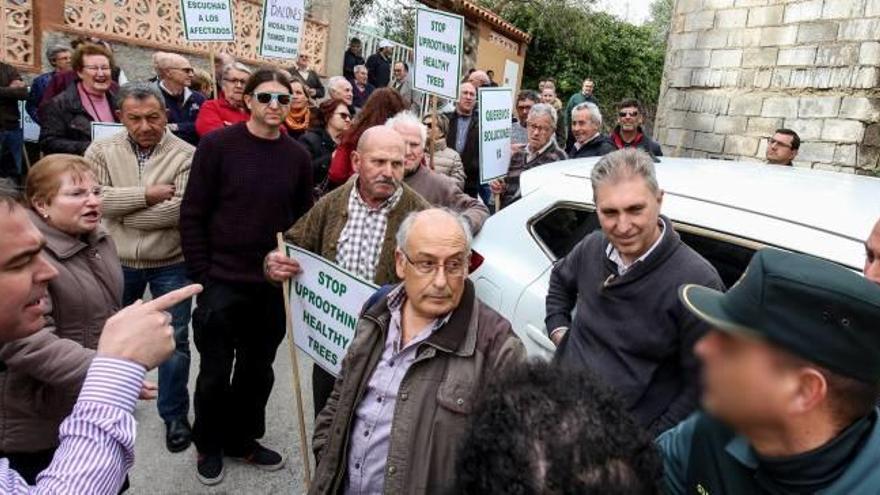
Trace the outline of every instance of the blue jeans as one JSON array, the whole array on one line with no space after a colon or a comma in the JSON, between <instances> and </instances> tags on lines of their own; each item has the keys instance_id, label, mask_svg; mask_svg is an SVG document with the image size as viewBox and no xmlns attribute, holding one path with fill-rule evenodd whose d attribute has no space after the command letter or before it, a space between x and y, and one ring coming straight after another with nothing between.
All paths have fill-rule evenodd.
<instances>
[{"instance_id":1,"label":"blue jeans","mask_svg":"<svg viewBox=\"0 0 880 495\"><path fill-rule=\"evenodd\" d=\"M20 129L12 129L14 130L0 131L0 163L2 163L3 155L9 153L12 157L18 175L22 176L24 172L22 166L23 131Z\"/></svg>"},{"instance_id":2,"label":"blue jeans","mask_svg":"<svg viewBox=\"0 0 880 495\"><path fill-rule=\"evenodd\" d=\"M159 366L158 374L159 382L159 393L157 403L159 414L165 422L187 418L190 403L187 385L190 365L189 327L192 299L181 302L170 309L176 347L175 351L169 359ZM136 269L123 266L124 280L124 305L128 305L142 297L148 285L153 297L158 297L189 284L184 265L181 263L164 267L147 269Z\"/></svg>"}]
</instances>

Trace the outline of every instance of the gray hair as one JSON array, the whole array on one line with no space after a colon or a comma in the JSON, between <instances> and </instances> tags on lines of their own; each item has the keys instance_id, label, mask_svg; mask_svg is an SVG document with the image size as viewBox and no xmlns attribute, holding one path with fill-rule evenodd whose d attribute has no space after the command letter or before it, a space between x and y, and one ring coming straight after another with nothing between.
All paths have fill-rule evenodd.
<instances>
[{"instance_id":1,"label":"gray hair","mask_svg":"<svg viewBox=\"0 0 880 495\"><path fill-rule=\"evenodd\" d=\"M7 178L0 178L0 205L6 205L11 212L16 206L21 206L21 193L12 180Z\"/></svg>"},{"instance_id":2,"label":"gray hair","mask_svg":"<svg viewBox=\"0 0 880 495\"><path fill-rule=\"evenodd\" d=\"M332 76L328 81L328 88L334 88L337 84L341 82L345 82L350 84L347 79L343 76Z\"/></svg>"},{"instance_id":3,"label":"gray hair","mask_svg":"<svg viewBox=\"0 0 880 495\"><path fill-rule=\"evenodd\" d=\"M385 126L392 129L398 124L405 125L416 126L419 130L422 147L424 147L427 141L427 128L418 118L415 114L408 110L403 110L387 120Z\"/></svg>"},{"instance_id":4,"label":"gray hair","mask_svg":"<svg viewBox=\"0 0 880 495\"><path fill-rule=\"evenodd\" d=\"M538 103L533 105L528 115L527 120L541 115L545 115L549 117L551 121L553 127L555 128L557 123L557 112L555 108L551 105L543 103Z\"/></svg>"},{"instance_id":5,"label":"gray hair","mask_svg":"<svg viewBox=\"0 0 880 495\"><path fill-rule=\"evenodd\" d=\"M657 194L660 190L653 161L647 153L635 148L626 148L604 155L593 168L590 178L593 192L594 203L596 198L596 192L601 185L608 182L615 182L633 176L638 176L643 178L651 192Z\"/></svg>"},{"instance_id":6,"label":"gray hair","mask_svg":"<svg viewBox=\"0 0 880 495\"><path fill-rule=\"evenodd\" d=\"M155 83L145 82L130 82L121 86L116 96L117 105L118 109L122 109L123 104L127 99L132 98L138 101L142 101L151 97L156 99L165 109L165 101L158 87Z\"/></svg>"},{"instance_id":7,"label":"gray hair","mask_svg":"<svg viewBox=\"0 0 880 495\"><path fill-rule=\"evenodd\" d=\"M369 72L366 66L362 64L359 65L355 65L353 68L353 72L355 73L361 71Z\"/></svg>"},{"instance_id":8,"label":"gray hair","mask_svg":"<svg viewBox=\"0 0 880 495\"><path fill-rule=\"evenodd\" d=\"M589 112L591 121L596 127L601 129L603 120L600 110L597 105L591 102L582 102L574 107L572 110L571 115L572 120L574 120L575 113L585 110Z\"/></svg>"},{"instance_id":9,"label":"gray hair","mask_svg":"<svg viewBox=\"0 0 880 495\"><path fill-rule=\"evenodd\" d=\"M414 211L407 214L400 226L396 234L396 238L397 248L403 251L406 246L411 228L414 223L421 214L430 211L438 210L443 212L453 218L460 227L465 238L467 251L467 255L470 256L473 239L473 234L469 222L459 213L445 207L433 207L426 210Z\"/></svg>"},{"instance_id":10,"label":"gray hair","mask_svg":"<svg viewBox=\"0 0 880 495\"><path fill-rule=\"evenodd\" d=\"M45 54L48 61L54 66L54 62L56 57L60 54L66 52L72 52L71 48L63 45L56 44L51 46L47 48Z\"/></svg>"},{"instance_id":11,"label":"gray hair","mask_svg":"<svg viewBox=\"0 0 880 495\"><path fill-rule=\"evenodd\" d=\"M224 78L233 70L247 73L250 77L253 73L252 69L245 65L239 62L234 62L224 66L222 70L221 74Z\"/></svg>"}]
</instances>

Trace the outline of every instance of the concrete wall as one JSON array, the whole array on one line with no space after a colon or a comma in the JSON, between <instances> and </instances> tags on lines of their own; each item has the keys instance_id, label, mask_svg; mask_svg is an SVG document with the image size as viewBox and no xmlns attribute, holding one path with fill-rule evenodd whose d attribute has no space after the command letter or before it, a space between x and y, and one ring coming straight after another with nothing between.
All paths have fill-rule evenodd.
<instances>
[{"instance_id":1,"label":"concrete wall","mask_svg":"<svg viewBox=\"0 0 880 495\"><path fill-rule=\"evenodd\" d=\"M677 0L673 16L655 131L666 153L676 156L763 159L768 137L776 128L787 127L797 131L803 140L796 166L844 171L877 173L880 168L880 0Z\"/></svg>"}]
</instances>

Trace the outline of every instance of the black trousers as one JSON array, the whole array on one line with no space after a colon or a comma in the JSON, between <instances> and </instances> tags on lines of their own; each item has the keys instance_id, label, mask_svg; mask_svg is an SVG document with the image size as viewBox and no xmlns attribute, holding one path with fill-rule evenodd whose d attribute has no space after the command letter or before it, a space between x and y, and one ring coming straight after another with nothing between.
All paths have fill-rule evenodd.
<instances>
[{"instance_id":1,"label":"black trousers","mask_svg":"<svg viewBox=\"0 0 880 495\"><path fill-rule=\"evenodd\" d=\"M7 458L9 463L10 468L17 472L29 485L35 485L38 474L47 468L50 464L57 449L53 448L34 452L22 452L10 453L0 452L0 458ZM129 487L129 478L126 476L119 493L125 492Z\"/></svg>"},{"instance_id":2,"label":"black trousers","mask_svg":"<svg viewBox=\"0 0 880 495\"><path fill-rule=\"evenodd\" d=\"M331 394L335 384L336 377L335 377L316 364L314 364L312 374L313 400L315 419L325 406Z\"/></svg>"},{"instance_id":3,"label":"black trousers","mask_svg":"<svg viewBox=\"0 0 880 495\"><path fill-rule=\"evenodd\" d=\"M265 432L265 408L274 383L273 363L277 349L285 334L285 317L282 290L267 283L233 283L211 279L206 282L204 291L198 296L197 305L192 318L194 343L200 354L200 367L194 395L194 414L193 439L200 454L216 454L245 455Z\"/></svg>"}]
</instances>

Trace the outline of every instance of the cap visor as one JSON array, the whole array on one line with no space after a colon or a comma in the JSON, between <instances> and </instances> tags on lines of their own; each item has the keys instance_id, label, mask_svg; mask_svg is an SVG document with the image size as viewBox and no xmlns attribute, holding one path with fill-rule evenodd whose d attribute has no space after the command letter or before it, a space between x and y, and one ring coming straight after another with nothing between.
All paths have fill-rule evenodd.
<instances>
[{"instance_id":1,"label":"cap visor","mask_svg":"<svg viewBox=\"0 0 880 495\"><path fill-rule=\"evenodd\" d=\"M756 338L763 338L762 333L738 323L736 319L725 310L723 303L725 296L722 292L697 285L690 284L682 287L679 291L680 299L687 309L714 328L725 332L734 333Z\"/></svg>"}]
</instances>

